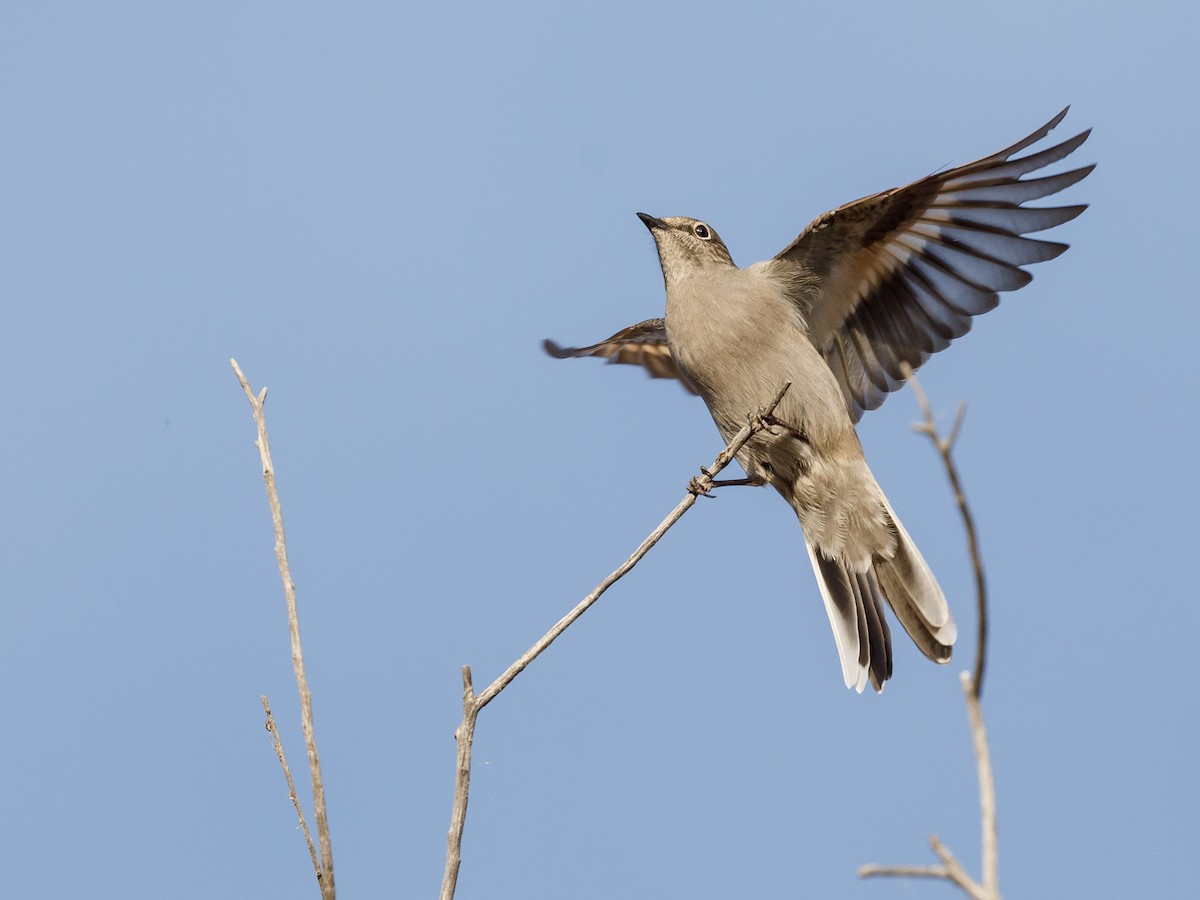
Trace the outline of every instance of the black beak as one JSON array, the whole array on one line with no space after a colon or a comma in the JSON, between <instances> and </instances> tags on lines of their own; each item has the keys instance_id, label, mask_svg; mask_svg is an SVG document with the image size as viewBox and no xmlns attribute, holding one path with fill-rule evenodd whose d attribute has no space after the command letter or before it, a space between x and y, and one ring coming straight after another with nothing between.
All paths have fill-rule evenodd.
<instances>
[{"instance_id":1,"label":"black beak","mask_svg":"<svg viewBox=\"0 0 1200 900\"><path fill-rule=\"evenodd\" d=\"M646 227L652 231L657 230L665 230L668 226L660 219L638 211L637 215Z\"/></svg>"}]
</instances>

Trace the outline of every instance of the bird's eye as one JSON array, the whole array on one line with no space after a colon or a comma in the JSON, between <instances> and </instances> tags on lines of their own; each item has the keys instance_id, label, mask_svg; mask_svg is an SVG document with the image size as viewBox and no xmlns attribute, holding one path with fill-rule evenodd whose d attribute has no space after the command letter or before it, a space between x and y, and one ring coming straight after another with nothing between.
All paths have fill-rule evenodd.
<instances>
[{"instance_id":1,"label":"bird's eye","mask_svg":"<svg viewBox=\"0 0 1200 900\"><path fill-rule=\"evenodd\" d=\"M712 237L712 232L704 223L698 222L692 226L693 234L702 240L709 241Z\"/></svg>"}]
</instances>

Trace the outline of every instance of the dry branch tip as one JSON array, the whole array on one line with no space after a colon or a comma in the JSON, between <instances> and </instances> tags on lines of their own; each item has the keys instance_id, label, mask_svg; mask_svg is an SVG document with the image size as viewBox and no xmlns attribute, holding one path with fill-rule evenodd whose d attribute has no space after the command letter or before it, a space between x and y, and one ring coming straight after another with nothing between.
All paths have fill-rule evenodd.
<instances>
[{"instance_id":1,"label":"dry branch tip","mask_svg":"<svg viewBox=\"0 0 1200 900\"><path fill-rule=\"evenodd\" d=\"M256 397L235 359L230 359L231 365L251 406L257 433L256 446L259 452L274 532L276 557L285 597L291 643L291 653L301 708L301 724L308 758L320 855L319 863L314 859L314 865L323 900L334 900L335 895L332 851L321 772L313 722L312 702L304 666L294 583L290 573L282 511L270 453L269 441L263 404L267 393L265 386ZM282 762L282 746L278 739L278 732L274 732Z\"/></svg>"}]
</instances>

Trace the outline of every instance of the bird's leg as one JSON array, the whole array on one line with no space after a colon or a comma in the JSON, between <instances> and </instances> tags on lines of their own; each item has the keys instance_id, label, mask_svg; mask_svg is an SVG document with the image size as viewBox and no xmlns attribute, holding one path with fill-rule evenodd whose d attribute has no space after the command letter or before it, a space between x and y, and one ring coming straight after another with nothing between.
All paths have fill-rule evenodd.
<instances>
[{"instance_id":1,"label":"bird's leg","mask_svg":"<svg viewBox=\"0 0 1200 900\"><path fill-rule=\"evenodd\" d=\"M737 479L727 479L721 480L713 479L712 474L707 468L701 467L702 476L693 477L688 486L688 491L694 494L712 497L712 489L720 487L737 486L761 486L767 483L764 478L758 477L748 477Z\"/></svg>"},{"instance_id":2,"label":"bird's leg","mask_svg":"<svg viewBox=\"0 0 1200 900\"><path fill-rule=\"evenodd\" d=\"M712 488L733 486L762 486L767 482L758 478L744 477L746 478L734 479L714 480L710 483Z\"/></svg>"},{"instance_id":3,"label":"bird's leg","mask_svg":"<svg viewBox=\"0 0 1200 900\"><path fill-rule=\"evenodd\" d=\"M775 415L758 413L750 416L751 425L776 437L779 432L773 429L782 428L794 434L801 440L807 443L807 439L802 430Z\"/></svg>"},{"instance_id":4,"label":"bird's leg","mask_svg":"<svg viewBox=\"0 0 1200 900\"><path fill-rule=\"evenodd\" d=\"M772 414L766 414L759 412L748 415L748 423L755 432L760 432L764 431L773 436L779 433L773 429L773 426L779 426L786 427L788 426Z\"/></svg>"}]
</instances>

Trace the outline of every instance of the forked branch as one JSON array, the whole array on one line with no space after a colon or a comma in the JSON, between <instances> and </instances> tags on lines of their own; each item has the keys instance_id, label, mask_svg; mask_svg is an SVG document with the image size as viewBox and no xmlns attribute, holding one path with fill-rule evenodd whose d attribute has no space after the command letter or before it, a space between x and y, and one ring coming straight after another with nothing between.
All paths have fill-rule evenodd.
<instances>
[{"instance_id":1,"label":"forked branch","mask_svg":"<svg viewBox=\"0 0 1200 900\"><path fill-rule=\"evenodd\" d=\"M281 765L289 793L289 798L293 803L310 855L315 872L320 873L321 869L320 863L302 807L296 791L290 768L286 758L276 724L267 697L264 695L260 697L266 716L265 726L273 740L273 745L279 761Z\"/></svg>"},{"instance_id":2,"label":"forked branch","mask_svg":"<svg viewBox=\"0 0 1200 900\"><path fill-rule=\"evenodd\" d=\"M282 514L270 452L264 408L267 391L265 387L256 395L249 385L236 361L231 359L231 364L252 408L252 413L257 429L256 445L260 453L266 490L274 527L276 555L285 596L291 641L292 659L301 705L301 720L309 764L313 792L314 812L320 847L320 865L314 864L323 900L335 900L334 875L330 834L327 819L323 785L313 723L312 701L304 668L295 590L288 561Z\"/></svg>"},{"instance_id":3,"label":"forked branch","mask_svg":"<svg viewBox=\"0 0 1200 900\"><path fill-rule=\"evenodd\" d=\"M463 719L455 733L457 745L457 762L451 825L448 835L447 855L440 900L450 900L454 897L461 860L461 846L469 793L472 743L478 714L564 631L596 602L605 591L632 569L661 538L695 503L698 496L709 491L716 476L729 464L752 435L771 427L771 415L790 386L790 382L783 385L766 408L749 417L747 424L738 432L710 466L689 484L688 492L671 513L659 524L626 561L619 566L512 664L480 694L474 695L470 667L463 666Z\"/></svg>"}]
</instances>

